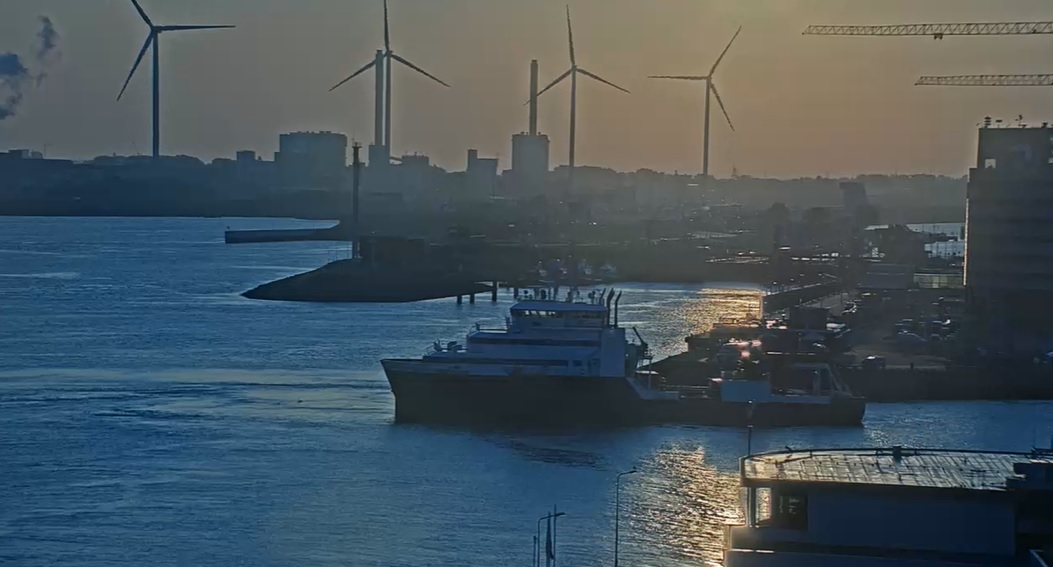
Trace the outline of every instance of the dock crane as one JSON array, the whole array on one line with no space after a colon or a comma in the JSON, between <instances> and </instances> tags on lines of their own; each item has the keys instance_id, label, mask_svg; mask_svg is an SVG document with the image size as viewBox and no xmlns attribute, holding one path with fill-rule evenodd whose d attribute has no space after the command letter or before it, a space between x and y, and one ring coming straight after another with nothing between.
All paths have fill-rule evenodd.
<instances>
[{"instance_id":1,"label":"dock crane","mask_svg":"<svg viewBox=\"0 0 1053 567\"><path fill-rule=\"evenodd\" d=\"M1025 86L1053 86L1053 74L1004 74L996 75L989 74L985 75L921 76L914 85L921 86L985 86L1002 87Z\"/></svg>"},{"instance_id":2,"label":"dock crane","mask_svg":"<svg viewBox=\"0 0 1053 567\"><path fill-rule=\"evenodd\" d=\"M1053 21L1036 22L958 23L903 24L893 25L811 25L804 30L803 35L873 36L931 36L938 41L946 36L1026 35L1043 34L1053 34Z\"/></svg>"},{"instance_id":3,"label":"dock crane","mask_svg":"<svg viewBox=\"0 0 1053 567\"><path fill-rule=\"evenodd\" d=\"M947 36L1037 35L1053 34L1053 20L1032 22L943 23L883 25L810 25L804 30L803 35L867 36L931 36L938 41ZM920 86L1053 86L1053 74L1006 74L1004 75L977 75L923 76L914 84Z\"/></svg>"}]
</instances>

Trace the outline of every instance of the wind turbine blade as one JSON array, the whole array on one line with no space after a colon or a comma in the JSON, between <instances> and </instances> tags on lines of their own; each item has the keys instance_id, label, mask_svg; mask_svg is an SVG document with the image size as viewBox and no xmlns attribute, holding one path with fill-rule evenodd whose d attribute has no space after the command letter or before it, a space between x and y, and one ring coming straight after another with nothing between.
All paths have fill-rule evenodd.
<instances>
[{"instance_id":1,"label":"wind turbine blade","mask_svg":"<svg viewBox=\"0 0 1053 567\"><path fill-rule=\"evenodd\" d=\"M154 27L152 23L145 12L141 7L137 1L138 0L131 0L135 8L138 12L141 17L148 26Z\"/></svg>"},{"instance_id":2,"label":"wind turbine blade","mask_svg":"<svg viewBox=\"0 0 1053 567\"><path fill-rule=\"evenodd\" d=\"M720 63L741 31L742 27L740 26L727 45L715 62L710 70L709 75L712 76Z\"/></svg>"},{"instance_id":3,"label":"wind turbine blade","mask_svg":"<svg viewBox=\"0 0 1053 567\"><path fill-rule=\"evenodd\" d=\"M154 31L151 31L143 45L119 94L116 100L120 100L128 85L150 45L156 38Z\"/></svg>"},{"instance_id":4,"label":"wind turbine blade","mask_svg":"<svg viewBox=\"0 0 1053 567\"><path fill-rule=\"evenodd\" d=\"M374 67L376 60L374 59L364 66L346 78L339 82L328 90L331 92L354 78L357 76Z\"/></svg>"},{"instance_id":5,"label":"wind turbine blade","mask_svg":"<svg viewBox=\"0 0 1053 567\"><path fill-rule=\"evenodd\" d=\"M714 83L710 81L709 85L719 106L725 117L732 131L735 131L735 129L728 114L720 96L716 88Z\"/></svg>"},{"instance_id":6,"label":"wind turbine blade","mask_svg":"<svg viewBox=\"0 0 1053 567\"><path fill-rule=\"evenodd\" d=\"M568 4L566 7L567 22L569 43L569 52L571 64L572 66L576 66L576 62L572 29L570 11Z\"/></svg>"},{"instance_id":7,"label":"wind turbine blade","mask_svg":"<svg viewBox=\"0 0 1053 567\"><path fill-rule=\"evenodd\" d=\"M540 95L546 92L568 77L573 71L574 73L574 68L572 67L565 72L537 93L536 97L540 97ZM528 102L524 104L529 104L530 100Z\"/></svg>"},{"instance_id":8,"label":"wind turbine blade","mask_svg":"<svg viewBox=\"0 0 1053 567\"><path fill-rule=\"evenodd\" d=\"M197 30L220 29L230 29L236 27L233 25L170 25L168 26L158 26L158 31L182 31Z\"/></svg>"},{"instance_id":9,"label":"wind turbine blade","mask_svg":"<svg viewBox=\"0 0 1053 567\"><path fill-rule=\"evenodd\" d=\"M703 81L709 78L705 76L691 76L669 75L661 75L659 76L649 76L646 78L655 79L673 79L680 80L699 81Z\"/></svg>"},{"instance_id":10,"label":"wind turbine blade","mask_svg":"<svg viewBox=\"0 0 1053 567\"><path fill-rule=\"evenodd\" d=\"M389 56L406 66L428 77L442 85L450 89L450 85L427 72L405 59L394 53L389 53Z\"/></svg>"},{"instance_id":11,"label":"wind turbine blade","mask_svg":"<svg viewBox=\"0 0 1053 567\"><path fill-rule=\"evenodd\" d=\"M387 0L384 0L383 4L384 12L384 43L386 53L391 51L390 43L389 22L388 9L388 5Z\"/></svg>"},{"instance_id":12,"label":"wind turbine blade","mask_svg":"<svg viewBox=\"0 0 1053 567\"><path fill-rule=\"evenodd\" d=\"M578 71L586 76L603 83L608 85L625 93L630 95L630 91L621 87L594 74L582 68L577 68Z\"/></svg>"}]
</instances>

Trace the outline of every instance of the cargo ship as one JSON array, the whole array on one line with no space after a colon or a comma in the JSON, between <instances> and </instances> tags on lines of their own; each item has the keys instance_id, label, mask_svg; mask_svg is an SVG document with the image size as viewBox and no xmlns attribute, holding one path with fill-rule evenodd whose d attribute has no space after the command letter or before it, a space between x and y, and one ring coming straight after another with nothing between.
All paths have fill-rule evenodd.
<instances>
[{"instance_id":1,"label":"cargo ship","mask_svg":"<svg viewBox=\"0 0 1053 567\"><path fill-rule=\"evenodd\" d=\"M395 398L395 421L402 423L492 424L501 426L601 424L618 426L670 423L729 426L860 426L865 410L865 401L847 390L829 365L820 361L792 361L761 371L725 371L703 386L675 387L647 368L652 359L648 345L635 328L628 329L618 324L618 299L614 291L592 292L585 297L572 291L565 301L543 291L513 305L503 327L490 330L477 325L461 341L435 342L426 354L416 359L386 359L381 362Z\"/></svg>"}]
</instances>

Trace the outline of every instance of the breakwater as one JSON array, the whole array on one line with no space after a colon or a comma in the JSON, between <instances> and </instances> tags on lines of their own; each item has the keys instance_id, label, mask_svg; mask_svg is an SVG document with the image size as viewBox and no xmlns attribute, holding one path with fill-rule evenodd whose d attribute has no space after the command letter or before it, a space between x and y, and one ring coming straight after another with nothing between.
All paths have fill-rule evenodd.
<instances>
[{"instance_id":1,"label":"breakwater","mask_svg":"<svg viewBox=\"0 0 1053 567\"><path fill-rule=\"evenodd\" d=\"M330 263L320 268L264 284L242 294L251 299L311 302L407 302L457 296L472 296L476 294L493 294L494 285L481 283L460 274L441 275L430 271L407 268L376 268L365 266L354 260L343 260Z\"/></svg>"}]
</instances>

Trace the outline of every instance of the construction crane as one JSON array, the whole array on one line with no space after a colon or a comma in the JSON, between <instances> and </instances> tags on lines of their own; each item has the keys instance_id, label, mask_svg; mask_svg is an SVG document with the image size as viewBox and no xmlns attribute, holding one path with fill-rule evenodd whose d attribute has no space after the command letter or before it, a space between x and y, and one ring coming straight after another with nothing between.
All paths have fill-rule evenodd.
<instances>
[{"instance_id":1,"label":"construction crane","mask_svg":"<svg viewBox=\"0 0 1053 567\"><path fill-rule=\"evenodd\" d=\"M1053 34L1053 21L1037 22L964 23L911 24L889 25L811 25L804 30L803 35L873 36L930 36L938 40L946 36L1022 35L1041 34Z\"/></svg>"},{"instance_id":2,"label":"construction crane","mask_svg":"<svg viewBox=\"0 0 1053 567\"><path fill-rule=\"evenodd\" d=\"M942 76L921 76L914 85L923 86L986 86L1001 87L1024 86L1053 86L1053 74L1002 74L998 75L964 75Z\"/></svg>"}]
</instances>

